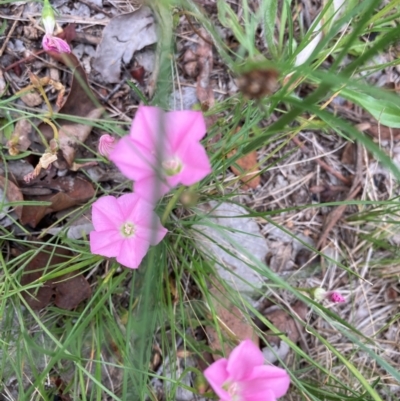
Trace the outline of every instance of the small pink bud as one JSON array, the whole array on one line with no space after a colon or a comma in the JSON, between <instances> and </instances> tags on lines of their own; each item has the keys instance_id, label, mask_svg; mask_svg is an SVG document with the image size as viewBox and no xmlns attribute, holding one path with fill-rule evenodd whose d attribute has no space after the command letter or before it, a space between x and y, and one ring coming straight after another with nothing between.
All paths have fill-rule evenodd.
<instances>
[{"instance_id":1,"label":"small pink bud","mask_svg":"<svg viewBox=\"0 0 400 401\"><path fill-rule=\"evenodd\" d=\"M45 51L54 51L58 53L71 53L71 51L70 47L67 42L60 38L51 35L46 33L43 38L42 42L42 46Z\"/></svg>"},{"instance_id":2,"label":"small pink bud","mask_svg":"<svg viewBox=\"0 0 400 401\"><path fill-rule=\"evenodd\" d=\"M329 294L329 299L331 302L338 303L342 303L346 302L346 299L338 292L332 292L330 293Z\"/></svg>"},{"instance_id":3,"label":"small pink bud","mask_svg":"<svg viewBox=\"0 0 400 401\"><path fill-rule=\"evenodd\" d=\"M115 138L107 134L105 134L100 137L98 147L98 152L103 156L108 159L110 153L114 148L116 144Z\"/></svg>"}]
</instances>

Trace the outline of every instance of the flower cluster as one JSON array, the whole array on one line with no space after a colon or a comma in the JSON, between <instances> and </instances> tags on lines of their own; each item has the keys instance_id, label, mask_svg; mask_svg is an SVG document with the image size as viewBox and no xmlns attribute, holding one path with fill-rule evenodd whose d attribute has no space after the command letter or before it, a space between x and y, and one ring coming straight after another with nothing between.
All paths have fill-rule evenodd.
<instances>
[{"instance_id":1,"label":"flower cluster","mask_svg":"<svg viewBox=\"0 0 400 401\"><path fill-rule=\"evenodd\" d=\"M342 303L346 302L346 299L337 291L327 291L320 287L316 287L309 290L313 298L317 301L322 301L325 299L329 300L330 302L337 303Z\"/></svg>"},{"instance_id":2,"label":"flower cluster","mask_svg":"<svg viewBox=\"0 0 400 401\"><path fill-rule=\"evenodd\" d=\"M134 181L134 193L124 195L119 198L108 196L99 199L93 204L92 215L94 230L90 234L90 247L92 253L110 257L116 257L117 261L130 268L138 268L150 245L156 245L163 239L167 231L162 225L154 210L156 204L161 197L178 184L193 185L202 179L211 172L211 167L205 150L199 141L204 137L206 130L204 119L201 112L189 111L175 111L166 113L158 107L140 106L133 121L130 134L117 142L106 134L100 139L99 153L113 161L123 174Z\"/></svg>"},{"instance_id":3,"label":"flower cluster","mask_svg":"<svg viewBox=\"0 0 400 401\"><path fill-rule=\"evenodd\" d=\"M221 359L215 362L204 371L204 375L215 392L222 401L276 401L276 399L286 394L290 384L290 378L287 372L283 369L273 366L264 365L264 356L260 349L250 340L245 340L238 345L231 353L228 359Z\"/></svg>"},{"instance_id":4,"label":"flower cluster","mask_svg":"<svg viewBox=\"0 0 400 401\"><path fill-rule=\"evenodd\" d=\"M70 47L67 42L60 38L54 35L54 30L56 26L56 23L53 10L48 0L44 0L44 3L42 11L42 22L45 29L45 34L42 41L42 46L45 51L53 51L59 53L70 53L71 51Z\"/></svg>"}]
</instances>

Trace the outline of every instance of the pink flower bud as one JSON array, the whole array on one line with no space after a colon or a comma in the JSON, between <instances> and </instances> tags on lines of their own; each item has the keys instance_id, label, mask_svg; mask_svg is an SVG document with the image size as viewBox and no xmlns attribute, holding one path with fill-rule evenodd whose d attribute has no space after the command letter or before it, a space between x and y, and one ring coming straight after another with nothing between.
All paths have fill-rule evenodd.
<instances>
[{"instance_id":1,"label":"pink flower bud","mask_svg":"<svg viewBox=\"0 0 400 401\"><path fill-rule=\"evenodd\" d=\"M329 299L331 302L338 303L342 303L346 302L346 299L338 292L332 292L330 293L329 294Z\"/></svg>"},{"instance_id":2,"label":"pink flower bud","mask_svg":"<svg viewBox=\"0 0 400 401\"><path fill-rule=\"evenodd\" d=\"M110 152L114 149L115 145L116 145L115 138L107 134L105 134L100 137L98 147L98 152L103 156L106 158L110 158L109 157Z\"/></svg>"},{"instance_id":3,"label":"pink flower bud","mask_svg":"<svg viewBox=\"0 0 400 401\"><path fill-rule=\"evenodd\" d=\"M42 46L45 51L54 51L58 53L71 53L71 51L70 47L67 42L60 38L51 35L46 33L43 38L42 42Z\"/></svg>"}]
</instances>

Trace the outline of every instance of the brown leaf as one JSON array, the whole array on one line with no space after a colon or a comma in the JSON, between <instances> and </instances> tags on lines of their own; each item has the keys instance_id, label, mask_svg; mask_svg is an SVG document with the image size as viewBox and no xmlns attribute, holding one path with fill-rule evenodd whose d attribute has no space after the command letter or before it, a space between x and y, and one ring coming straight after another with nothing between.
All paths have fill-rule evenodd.
<instances>
[{"instance_id":1,"label":"brown leaf","mask_svg":"<svg viewBox=\"0 0 400 401\"><path fill-rule=\"evenodd\" d=\"M32 125L29 121L25 119L21 119L16 123L14 131L11 136L9 143L19 152L22 152L27 150L31 144L30 138L32 131Z\"/></svg>"},{"instance_id":2,"label":"brown leaf","mask_svg":"<svg viewBox=\"0 0 400 401\"><path fill-rule=\"evenodd\" d=\"M199 31L202 37L199 37L198 46L196 51L198 72L196 91L197 97L201 104L202 110L207 110L213 107L215 101L213 92L210 81L210 77L213 67L213 55L211 38L204 28Z\"/></svg>"},{"instance_id":3,"label":"brown leaf","mask_svg":"<svg viewBox=\"0 0 400 401\"><path fill-rule=\"evenodd\" d=\"M35 227L45 215L54 212L64 210L73 206L85 203L94 196L94 189L91 183L77 176L69 176L52 178L48 175L45 180L42 180L42 187L49 188L54 192L58 192L47 195L31 196L27 195L25 199L30 200L51 202L50 206L43 205L35 206L27 205L23 207L21 222L23 224L28 224L32 227ZM35 181L34 185L40 188Z\"/></svg>"},{"instance_id":4,"label":"brown leaf","mask_svg":"<svg viewBox=\"0 0 400 401\"><path fill-rule=\"evenodd\" d=\"M216 315L220 323L220 327L222 334L225 338L231 338L237 345L241 340L250 339L258 346L259 344L259 339L251 323L247 321L242 312L228 300L225 289L217 282L210 286L210 294L213 295L212 299ZM207 326L206 330L208 338L208 342L212 350L222 352L222 345L219 339L217 331L213 327ZM233 348L226 342L224 342L224 350L223 354L227 357L231 352ZM218 360L222 357L217 354L213 354L214 360Z\"/></svg>"},{"instance_id":5,"label":"brown leaf","mask_svg":"<svg viewBox=\"0 0 400 401\"><path fill-rule=\"evenodd\" d=\"M345 147L341 158L342 163L348 165L352 166L355 164L356 158L356 145L352 142L348 142Z\"/></svg>"},{"instance_id":6,"label":"brown leaf","mask_svg":"<svg viewBox=\"0 0 400 401\"><path fill-rule=\"evenodd\" d=\"M265 316L280 332L286 335L289 339L295 343L299 341L300 337L300 333L296 321L285 311L281 309L273 311ZM305 320L308 310L307 306L301 301L297 301L295 305L291 308L296 312L298 316L301 320ZM266 333L266 340L271 344L279 345L280 341L279 336Z\"/></svg>"},{"instance_id":7,"label":"brown leaf","mask_svg":"<svg viewBox=\"0 0 400 401\"><path fill-rule=\"evenodd\" d=\"M380 124L376 122L375 125L371 123L369 128L366 131L370 134L376 138L383 140L390 140L388 139L399 140L400 138L400 128L391 128Z\"/></svg>"},{"instance_id":8,"label":"brown leaf","mask_svg":"<svg viewBox=\"0 0 400 401\"><path fill-rule=\"evenodd\" d=\"M91 290L90 286L85 277L80 274L76 275L76 273L70 273L55 281L54 280L55 292L56 296L54 302L55 305L62 309L71 310L75 308L83 301L88 298L91 294Z\"/></svg>"},{"instance_id":9,"label":"brown leaf","mask_svg":"<svg viewBox=\"0 0 400 401\"><path fill-rule=\"evenodd\" d=\"M240 168L233 165L230 167L233 173L245 184L244 187L249 187L255 189L259 185L261 180L260 175L260 169L258 168L257 157L257 153L258 152L254 151L250 153L237 160L236 163ZM234 150L227 155L230 157L236 154L237 150Z\"/></svg>"},{"instance_id":10,"label":"brown leaf","mask_svg":"<svg viewBox=\"0 0 400 401\"><path fill-rule=\"evenodd\" d=\"M155 43L157 40L157 36L155 20L152 12L149 7L143 6L139 10L114 17L104 29L102 40L97 50L96 55L93 61L93 68L99 72L106 83L116 83L120 81L121 67L121 61L128 65L135 52Z\"/></svg>"},{"instance_id":11,"label":"brown leaf","mask_svg":"<svg viewBox=\"0 0 400 401\"><path fill-rule=\"evenodd\" d=\"M6 179L5 177L0 176L0 193L5 191L5 196L8 202L20 202L24 200L22 193L18 186L13 183L10 179ZM15 213L17 214L18 218L21 218L22 212L22 206L15 206L14 209ZM0 212L2 211L0 208ZM3 204L2 209L4 206Z\"/></svg>"},{"instance_id":12,"label":"brown leaf","mask_svg":"<svg viewBox=\"0 0 400 401\"><path fill-rule=\"evenodd\" d=\"M70 93L59 113L76 117L81 117L90 121L99 118L103 112L103 108L99 106L93 93L89 87L86 74L76 57L72 54L58 54L50 51L52 57L62 62L73 70L73 76ZM84 142L92 130L92 126L59 118L56 121L59 128L59 139L61 152L69 167L71 167L75 157L75 153L80 143ZM41 123L38 128L49 142L54 137L54 133L51 127L45 123ZM56 161L55 166L59 167Z\"/></svg>"},{"instance_id":13,"label":"brown leaf","mask_svg":"<svg viewBox=\"0 0 400 401\"><path fill-rule=\"evenodd\" d=\"M34 107L39 105L43 103L43 100L41 96L38 92L32 92L20 97L22 98L21 99L27 106L32 107Z\"/></svg>"},{"instance_id":14,"label":"brown leaf","mask_svg":"<svg viewBox=\"0 0 400 401\"><path fill-rule=\"evenodd\" d=\"M82 275L75 272L64 275L55 279L44 282L38 290L33 289L23 292L23 296L32 309L39 310L49 305L55 294L55 303L59 308L70 310L76 308L80 303L91 295L91 290L89 285L86 280ZM45 274L51 272L56 265L67 262L73 256L71 252L63 248L46 246L43 250L37 253L27 266L21 279L21 284L25 286L30 284L41 278Z\"/></svg>"}]
</instances>

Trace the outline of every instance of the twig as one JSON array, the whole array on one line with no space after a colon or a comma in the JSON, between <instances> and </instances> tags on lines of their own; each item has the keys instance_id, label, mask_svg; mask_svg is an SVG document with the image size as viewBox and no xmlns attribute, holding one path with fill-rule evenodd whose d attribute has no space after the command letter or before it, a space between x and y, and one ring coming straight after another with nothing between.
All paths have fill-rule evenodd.
<instances>
[{"instance_id":1,"label":"twig","mask_svg":"<svg viewBox=\"0 0 400 401\"><path fill-rule=\"evenodd\" d=\"M0 50L0 57L1 57L7 45L7 44L11 37L16 27L16 25L19 21L19 18L22 14L24 6L23 6L20 11L9 32Z\"/></svg>"},{"instance_id":2,"label":"twig","mask_svg":"<svg viewBox=\"0 0 400 401\"><path fill-rule=\"evenodd\" d=\"M335 208L326 218L325 224L321 235L319 240L317 244L317 249L320 250L325 247L326 241L330 232L342 216L347 206L346 203ZM353 179L353 183L349 191L349 193L345 201L349 201L354 199L362 187L362 185L360 184L362 176L362 148L361 144L357 143L357 152L356 169L356 173Z\"/></svg>"},{"instance_id":3,"label":"twig","mask_svg":"<svg viewBox=\"0 0 400 401\"><path fill-rule=\"evenodd\" d=\"M316 159L316 162L324 169L346 184L349 185L351 184L351 179L345 177L340 173L335 170L321 159ZM295 144L305 153L309 153L308 149L306 147L297 137L293 137L292 139Z\"/></svg>"}]
</instances>

